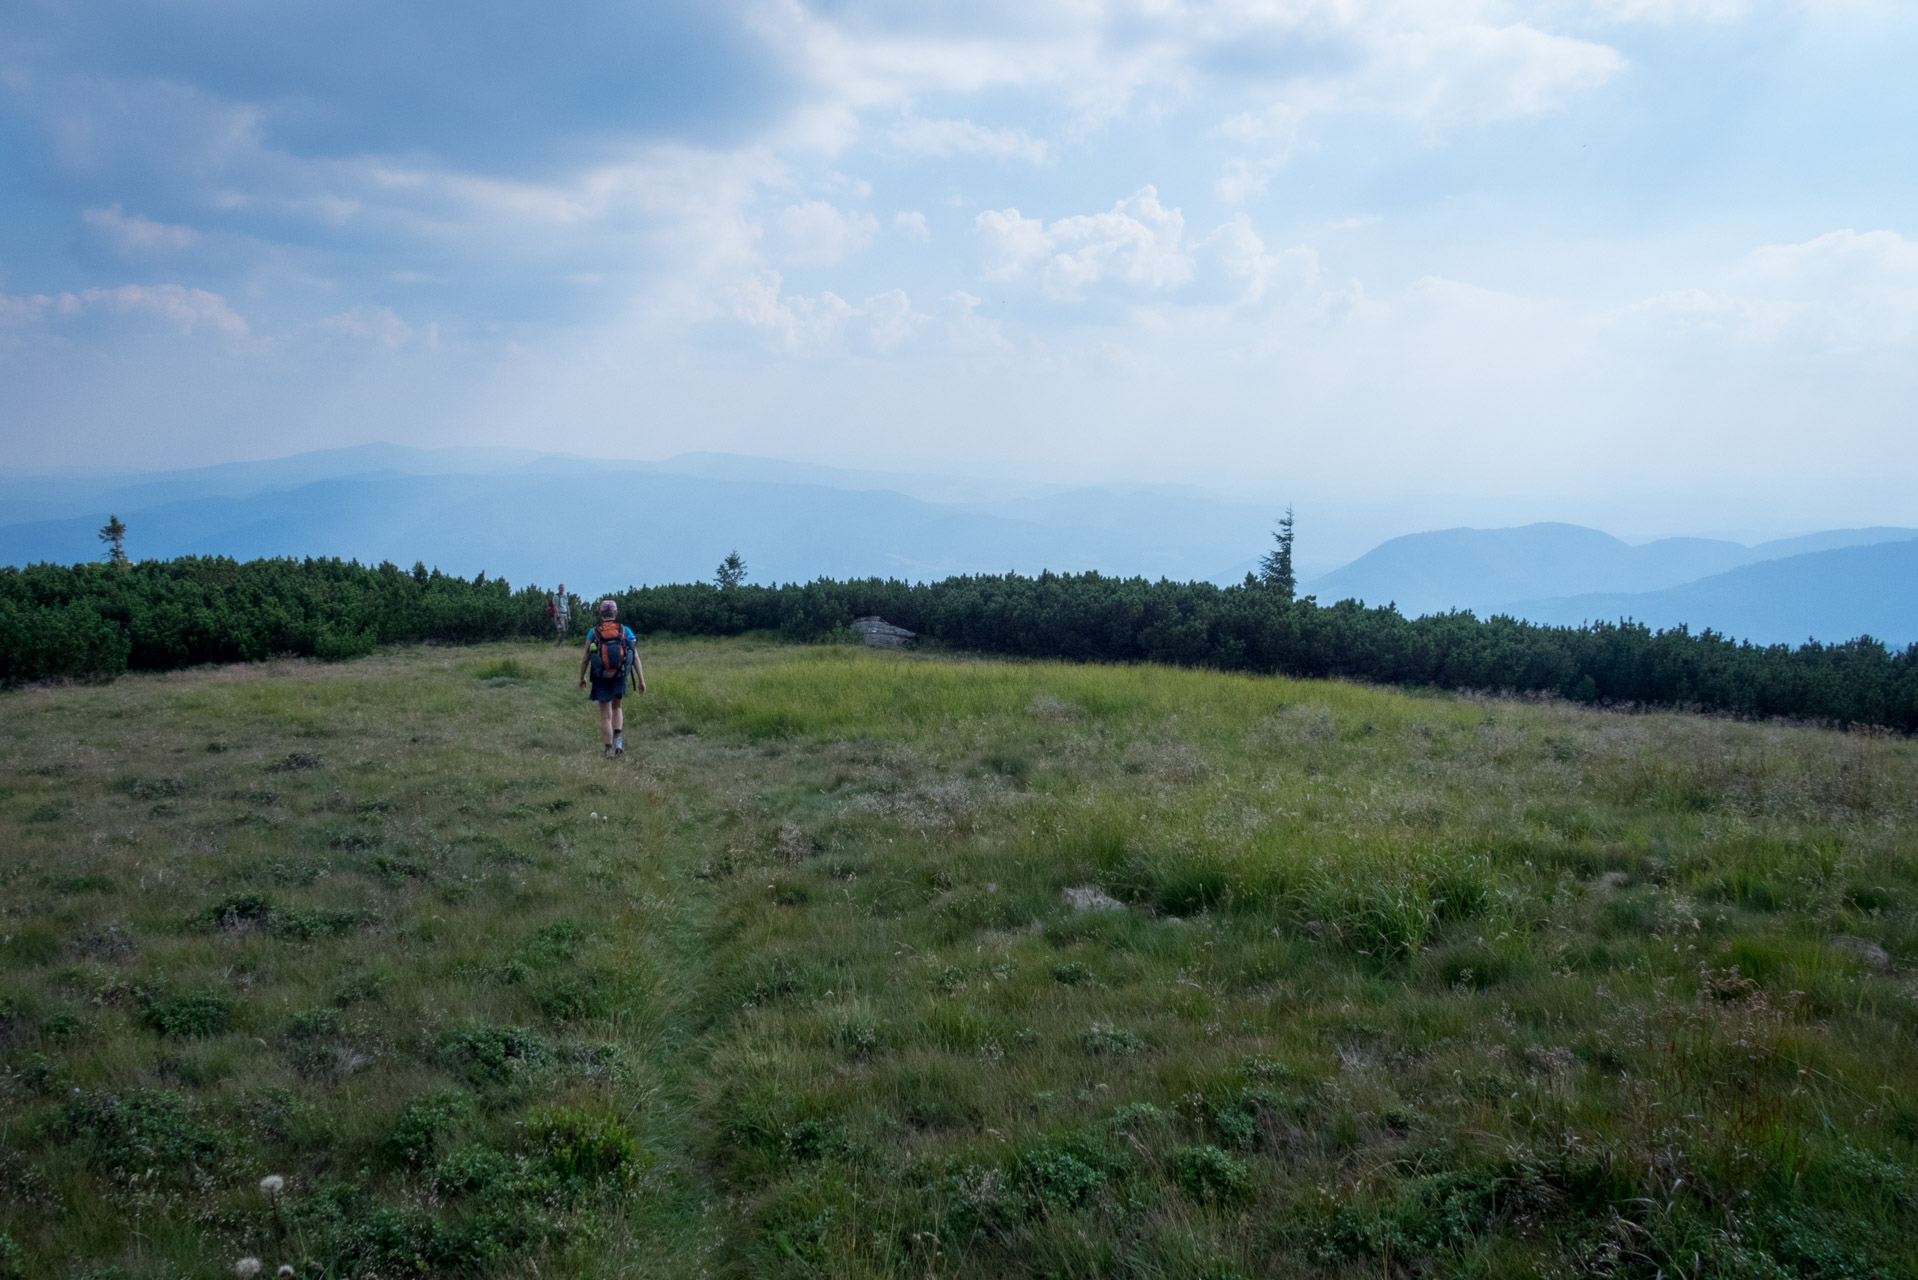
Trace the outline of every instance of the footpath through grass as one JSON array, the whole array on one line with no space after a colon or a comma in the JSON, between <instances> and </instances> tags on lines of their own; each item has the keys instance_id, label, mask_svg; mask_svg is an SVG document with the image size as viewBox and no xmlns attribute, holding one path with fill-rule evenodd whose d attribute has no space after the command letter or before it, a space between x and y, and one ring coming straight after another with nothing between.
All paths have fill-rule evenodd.
<instances>
[{"instance_id":1,"label":"footpath through grass","mask_svg":"<svg viewBox=\"0 0 1918 1280\"><path fill-rule=\"evenodd\" d=\"M603 761L571 652L521 645L394 652L343 665L267 664L0 694L0 1277L223 1276L242 1255L307 1276L1918 1276L1918 859L1918 751L1910 741L1662 715L1637 717L1188 671L979 662L710 641L647 650L652 696L630 703L627 759Z\"/></svg>"}]
</instances>

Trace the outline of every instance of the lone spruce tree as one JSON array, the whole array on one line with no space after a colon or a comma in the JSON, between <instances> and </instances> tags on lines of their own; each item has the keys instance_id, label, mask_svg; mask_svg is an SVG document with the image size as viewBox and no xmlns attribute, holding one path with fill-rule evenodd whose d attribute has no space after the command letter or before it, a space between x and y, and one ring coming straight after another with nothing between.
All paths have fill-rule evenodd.
<instances>
[{"instance_id":1,"label":"lone spruce tree","mask_svg":"<svg viewBox=\"0 0 1918 1280\"><path fill-rule=\"evenodd\" d=\"M1295 597L1297 585L1293 565L1294 522L1292 508L1288 505L1285 514L1278 522L1278 530L1273 534L1276 545L1260 558L1259 583L1268 589L1279 591L1288 602Z\"/></svg>"},{"instance_id":2,"label":"lone spruce tree","mask_svg":"<svg viewBox=\"0 0 1918 1280\"><path fill-rule=\"evenodd\" d=\"M735 548L723 560L716 571L715 582L723 590L737 587L744 581L747 571L747 566Z\"/></svg>"},{"instance_id":3,"label":"lone spruce tree","mask_svg":"<svg viewBox=\"0 0 1918 1280\"><path fill-rule=\"evenodd\" d=\"M109 521L98 531L98 538L107 548L105 558L110 564L123 565L128 563L128 557L124 548L124 543L127 527L116 514L109 516Z\"/></svg>"}]
</instances>

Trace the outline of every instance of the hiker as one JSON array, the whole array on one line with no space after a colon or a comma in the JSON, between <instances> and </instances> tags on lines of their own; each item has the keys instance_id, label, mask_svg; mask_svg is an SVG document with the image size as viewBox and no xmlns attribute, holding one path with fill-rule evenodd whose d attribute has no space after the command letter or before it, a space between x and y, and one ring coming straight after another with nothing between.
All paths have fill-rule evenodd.
<instances>
[{"instance_id":1,"label":"hiker","mask_svg":"<svg viewBox=\"0 0 1918 1280\"><path fill-rule=\"evenodd\" d=\"M565 586L562 582L550 597L547 603L547 614L553 619L556 629L556 643L562 645L566 642L568 627L568 599Z\"/></svg>"},{"instance_id":2,"label":"hiker","mask_svg":"<svg viewBox=\"0 0 1918 1280\"><path fill-rule=\"evenodd\" d=\"M646 692L643 670L637 655L635 634L618 622L616 601L605 599L596 607L600 621L591 629L582 657L578 687L586 689L591 675L590 698L599 704L601 726L605 757L611 759L623 755L623 696L630 679L641 696Z\"/></svg>"}]
</instances>

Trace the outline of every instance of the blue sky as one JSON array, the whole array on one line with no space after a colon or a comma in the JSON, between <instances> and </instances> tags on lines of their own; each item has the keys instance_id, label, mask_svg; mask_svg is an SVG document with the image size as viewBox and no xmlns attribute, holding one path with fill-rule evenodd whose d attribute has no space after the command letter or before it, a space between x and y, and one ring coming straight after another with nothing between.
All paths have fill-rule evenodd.
<instances>
[{"instance_id":1,"label":"blue sky","mask_svg":"<svg viewBox=\"0 0 1918 1280\"><path fill-rule=\"evenodd\" d=\"M719 2L579 5L559 17L522 5L15 0L0 10L0 446L14 467L179 466L352 443L505 444L635 458L706 448L828 462L1048 477L1172 481L1272 495L1453 495L1490 513L1625 512L1647 532L1918 520L1918 6L1891 0L1086 0L1063 4Z\"/></svg>"}]
</instances>

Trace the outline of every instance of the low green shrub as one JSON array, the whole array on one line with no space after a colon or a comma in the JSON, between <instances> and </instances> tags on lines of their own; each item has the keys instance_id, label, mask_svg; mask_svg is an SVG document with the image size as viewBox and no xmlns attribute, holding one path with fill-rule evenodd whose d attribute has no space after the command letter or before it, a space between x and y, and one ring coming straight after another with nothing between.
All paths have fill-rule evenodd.
<instances>
[{"instance_id":1,"label":"low green shrub","mask_svg":"<svg viewBox=\"0 0 1918 1280\"><path fill-rule=\"evenodd\" d=\"M479 1087L511 1083L545 1064L550 1059L550 1048L542 1037L527 1028L515 1026L474 1026L447 1034L441 1041L439 1056L445 1066L471 1085Z\"/></svg>"},{"instance_id":2,"label":"low green shrub","mask_svg":"<svg viewBox=\"0 0 1918 1280\"><path fill-rule=\"evenodd\" d=\"M175 992L160 988L142 986L134 993L142 1020L155 1031L168 1037L199 1038L221 1035L232 1025L235 1008L233 1000L223 992L212 989L197 989Z\"/></svg>"},{"instance_id":3,"label":"low green shrub","mask_svg":"<svg viewBox=\"0 0 1918 1280\"><path fill-rule=\"evenodd\" d=\"M607 1017L612 1007L612 976L604 970L591 969L560 974L542 981L535 990L535 1001L543 1015L555 1021L566 1022Z\"/></svg>"},{"instance_id":4,"label":"low green shrub","mask_svg":"<svg viewBox=\"0 0 1918 1280\"><path fill-rule=\"evenodd\" d=\"M567 1184L593 1183L635 1163L638 1145L623 1124L606 1108L541 1107L528 1114L527 1129L534 1142L543 1149L548 1166Z\"/></svg>"},{"instance_id":5,"label":"low green shrub","mask_svg":"<svg viewBox=\"0 0 1918 1280\"><path fill-rule=\"evenodd\" d=\"M75 1091L65 1105L60 1128L64 1138L82 1147L90 1163L98 1168L146 1171L167 1186L189 1184L221 1167L232 1155L231 1142L205 1119L200 1109L191 1099L171 1089L146 1089L121 1093Z\"/></svg>"},{"instance_id":6,"label":"low green shrub","mask_svg":"<svg viewBox=\"0 0 1918 1280\"><path fill-rule=\"evenodd\" d=\"M403 1167L420 1168L431 1162L444 1138L476 1114L472 1098L461 1089L441 1089L418 1096L406 1105L382 1144L382 1155L392 1164Z\"/></svg>"},{"instance_id":7,"label":"low green shrub","mask_svg":"<svg viewBox=\"0 0 1918 1280\"><path fill-rule=\"evenodd\" d=\"M1025 1188L1037 1207L1043 1209L1075 1209L1085 1204L1106 1185L1107 1179L1104 1172L1076 1154L1063 1150L1041 1148L1027 1153L1021 1158L1019 1171Z\"/></svg>"},{"instance_id":8,"label":"low green shrub","mask_svg":"<svg viewBox=\"0 0 1918 1280\"><path fill-rule=\"evenodd\" d=\"M1173 1163L1173 1180L1188 1196L1197 1201L1235 1207L1249 1199L1252 1191L1251 1171L1247 1165L1215 1146L1188 1146L1178 1153Z\"/></svg>"},{"instance_id":9,"label":"low green shrub","mask_svg":"<svg viewBox=\"0 0 1918 1280\"><path fill-rule=\"evenodd\" d=\"M1080 1036L1080 1047L1086 1054L1094 1056L1132 1056L1145 1049L1145 1041L1136 1033L1128 1029L1102 1023L1096 1023Z\"/></svg>"}]
</instances>

